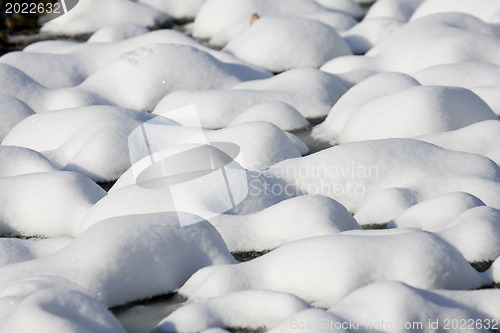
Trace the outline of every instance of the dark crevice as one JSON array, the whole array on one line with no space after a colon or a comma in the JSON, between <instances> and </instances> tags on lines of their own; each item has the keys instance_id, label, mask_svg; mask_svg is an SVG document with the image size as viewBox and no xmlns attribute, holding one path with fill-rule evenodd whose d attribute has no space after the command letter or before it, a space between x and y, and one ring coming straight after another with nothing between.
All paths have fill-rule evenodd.
<instances>
[{"instance_id":1,"label":"dark crevice","mask_svg":"<svg viewBox=\"0 0 500 333\"><path fill-rule=\"evenodd\" d=\"M235 252L231 253L235 260L236 260L241 263L242 262L246 262L257 258L261 256L270 252L272 251L268 250L265 250L267 251L253 251L239 252Z\"/></svg>"}]
</instances>

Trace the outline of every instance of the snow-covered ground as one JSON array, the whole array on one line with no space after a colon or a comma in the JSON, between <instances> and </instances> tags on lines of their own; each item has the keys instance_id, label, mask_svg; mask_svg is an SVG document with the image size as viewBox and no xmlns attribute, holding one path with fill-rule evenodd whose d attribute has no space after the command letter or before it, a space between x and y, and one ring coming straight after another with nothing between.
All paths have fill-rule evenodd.
<instances>
[{"instance_id":1,"label":"snow-covered ground","mask_svg":"<svg viewBox=\"0 0 500 333\"><path fill-rule=\"evenodd\" d=\"M89 37L85 42L62 39L40 41L0 57L0 325L1 333L168 332L495 332L500 331L500 11L500 0L378 0L372 5L362 0L80 0L76 8L42 26L43 35Z\"/></svg>"}]
</instances>

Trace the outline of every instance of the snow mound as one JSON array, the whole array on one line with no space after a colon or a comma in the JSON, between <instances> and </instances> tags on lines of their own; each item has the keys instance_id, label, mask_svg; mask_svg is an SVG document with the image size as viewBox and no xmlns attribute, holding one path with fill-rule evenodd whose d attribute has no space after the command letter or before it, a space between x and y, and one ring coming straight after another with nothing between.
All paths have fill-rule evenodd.
<instances>
[{"instance_id":1,"label":"snow mound","mask_svg":"<svg viewBox=\"0 0 500 333\"><path fill-rule=\"evenodd\" d=\"M310 125L308 121L293 107L286 103L278 101L272 101L270 102L266 102L254 105L249 108L232 120L228 126L232 126L244 123L256 121L266 121L275 125L285 131L291 131L304 128Z\"/></svg>"},{"instance_id":2,"label":"snow mound","mask_svg":"<svg viewBox=\"0 0 500 333\"><path fill-rule=\"evenodd\" d=\"M51 237L65 235L73 235L84 217L92 206L105 195L104 191L88 178L77 172L54 172L36 173L0 178L0 201L4 203L0 208L0 234L18 234L32 236L46 236Z\"/></svg>"},{"instance_id":3,"label":"snow mound","mask_svg":"<svg viewBox=\"0 0 500 333\"><path fill-rule=\"evenodd\" d=\"M6 95L0 95L0 105L3 105L0 109L0 143L10 131L13 128L20 122L27 117L35 113L33 110L23 102L12 96Z\"/></svg>"},{"instance_id":4,"label":"snow mound","mask_svg":"<svg viewBox=\"0 0 500 333\"><path fill-rule=\"evenodd\" d=\"M312 308L313 309L308 309L295 314L269 330L267 331L273 333L282 333L289 332L287 333L297 332L297 330L306 330L310 333L322 333L331 332L334 328L336 333L348 333L355 332L354 330L350 330L348 325L342 328L342 323L346 323L346 320L332 313L320 309ZM340 325L335 326L335 323L340 323Z\"/></svg>"},{"instance_id":5,"label":"snow mound","mask_svg":"<svg viewBox=\"0 0 500 333\"><path fill-rule=\"evenodd\" d=\"M451 322L457 320L467 322L470 318L474 322L478 319L482 322L498 318L498 310L493 310L499 301L493 298L500 295L499 291L445 291L425 290L413 287L405 283L393 281L384 281L372 284L355 291L328 309L328 313L333 313L349 322L360 323L359 329L371 330L379 329L386 332L423 331L444 330L447 321ZM476 310L469 305L472 300L484 306L493 306L490 311L484 312ZM457 296L460 301L453 298L453 294ZM481 330L478 326L478 331L488 331Z\"/></svg>"},{"instance_id":6,"label":"snow mound","mask_svg":"<svg viewBox=\"0 0 500 333\"><path fill-rule=\"evenodd\" d=\"M45 332L62 333L82 333L86 332L105 333L126 333L125 329L104 305L92 298L79 292L61 288L53 288L37 292L23 300L16 310L2 327L2 331L7 333L37 331L42 327ZM31 320L25 320L28 316Z\"/></svg>"},{"instance_id":7,"label":"snow mound","mask_svg":"<svg viewBox=\"0 0 500 333\"><path fill-rule=\"evenodd\" d=\"M493 86L500 86L500 66L486 63L474 62L462 62L452 64L438 65L427 68L414 74L413 77L423 85L432 85L455 86L471 89L476 87Z\"/></svg>"},{"instance_id":8,"label":"snow mound","mask_svg":"<svg viewBox=\"0 0 500 333\"><path fill-rule=\"evenodd\" d=\"M500 45L495 29L479 19L470 15L450 12L426 16L412 21L405 25L371 48L364 56L346 56L334 58L324 65L330 73L343 73L358 70L393 71L412 74L432 66L466 62L479 62L500 65L500 61L495 55L500 52Z\"/></svg>"},{"instance_id":9,"label":"snow mound","mask_svg":"<svg viewBox=\"0 0 500 333\"><path fill-rule=\"evenodd\" d=\"M418 192L410 188L396 187L390 187L384 189L369 197L365 203L354 215L354 216L360 225L373 226L379 225L383 227L384 224L389 224L396 218L416 204L421 200L420 195Z\"/></svg>"},{"instance_id":10,"label":"snow mound","mask_svg":"<svg viewBox=\"0 0 500 333\"><path fill-rule=\"evenodd\" d=\"M248 62L267 69L273 72L282 72L291 68L308 67L319 67L327 61L335 57L352 54L351 50L334 28L315 20L300 18L278 17L264 17L255 21L247 30L230 40L224 50Z\"/></svg>"},{"instance_id":11,"label":"snow mound","mask_svg":"<svg viewBox=\"0 0 500 333\"><path fill-rule=\"evenodd\" d=\"M421 86L416 80L409 76L401 73L381 73L369 77L356 85L345 93L332 108L325 121L313 129L313 137L333 143L339 143L395 137L407 137L444 132L461 128L474 123L497 118L495 114L487 104L478 96L466 88L438 86Z\"/></svg>"},{"instance_id":12,"label":"snow mound","mask_svg":"<svg viewBox=\"0 0 500 333\"><path fill-rule=\"evenodd\" d=\"M46 23L42 26L41 31L50 33L66 35L76 35L90 33L94 32L103 27L116 24L125 23L132 23L147 27L160 27L158 26L169 24L171 19L168 15L143 4L125 0L86 0L84 1L79 1L75 7L67 13L53 20ZM113 12L113 15L108 14Z\"/></svg>"},{"instance_id":13,"label":"snow mound","mask_svg":"<svg viewBox=\"0 0 500 333\"><path fill-rule=\"evenodd\" d=\"M497 119L496 115L484 101L468 89L456 87L430 86L418 86L377 98L363 105L353 113L345 123L338 137L339 143L398 137L408 137L445 132L458 129L481 121Z\"/></svg>"},{"instance_id":14,"label":"snow mound","mask_svg":"<svg viewBox=\"0 0 500 333\"><path fill-rule=\"evenodd\" d=\"M139 2L150 6L167 14L173 18L179 20L187 20L194 19L202 6L206 0L171 0L167 1L159 0L140 0Z\"/></svg>"},{"instance_id":15,"label":"snow mound","mask_svg":"<svg viewBox=\"0 0 500 333\"><path fill-rule=\"evenodd\" d=\"M101 28L92 34L89 38L87 42L90 43L111 43L120 41L145 34L149 32L147 28L141 25L130 23L123 23L119 24L108 26Z\"/></svg>"},{"instance_id":16,"label":"snow mound","mask_svg":"<svg viewBox=\"0 0 500 333\"><path fill-rule=\"evenodd\" d=\"M500 166L500 121L495 120L491 120L473 124L463 128L453 131L419 137L417 139L431 143L449 150L461 151L486 156L495 162Z\"/></svg>"},{"instance_id":17,"label":"snow mound","mask_svg":"<svg viewBox=\"0 0 500 333\"><path fill-rule=\"evenodd\" d=\"M500 5L496 0L463 0L459 1L447 0L427 0L414 12L410 20L415 20L422 17L438 13L449 12L451 8L455 12L468 14L476 17L488 23L499 23Z\"/></svg>"},{"instance_id":18,"label":"snow mound","mask_svg":"<svg viewBox=\"0 0 500 333\"><path fill-rule=\"evenodd\" d=\"M212 298L240 290L263 289L292 293L317 306L325 307L333 304L351 292L373 282L387 280L397 280L419 288L464 289L477 288L489 282L472 268L459 252L432 233L413 231L354 231L337 235L325 236L307 239L287 244L263 256L248 262L235 265L214 266L202 269L194 274L178 292L194 300Z\"/></svg>"},{"instance_id":19,"label":"snow mound","mask_svg":"<svg viewBox=\"0 0 500 333\"><path fill-rule=\"evenodd\" d=\"M418 202L438 195L456 191L465 192L475 196L491 207L500 209L500 199L498 195L500 189L500 168L488 158L473 154L449 151L427 143L412 139L384 139L339 145L302 158L283 161L264 171L267 176L295 186L299 192L326 195L340 202L352 213L356 213L373 198L384 190L397 187L410 190ZM374 213L388 209L394 204L394 200L387 200L373 206Z\"/></svg>"},{"instance_id":20,"label":"snow mound","mask_svg":"<svg viewBox=\"0 0 500 333\"><path fill-rule=\"evenodd\" d=\"M34 115L19 124L3 141L3 145L11 145L27 147L43 154L55 165L64 170L80 172L96 181L108 181L115 180L130 167L130 162L127 139L129 134L136 128L153 117L145 113L108 106L91 106L82 108L47 112Z\"/></svg>"},{"instance_id":21,"label":"snow mound","mask_svg":"<svg viewBox=\"0 0 500 333\"><path fill-rule=\"evenodd\" d=\"M83 54L55 54L45 53L25 52L20 51L8 53L0 58L0 63L10 65L22 71L34 79L40 84L51 89L60 89L75 86L81 83L92 72L93 68L100 59L99 55L96 55L94 59L90 59Z\"/></svg>"},{"instance_id":22,"label":"snow mound","mask_svg":"<svg viewBox=\"0 0 500 333\"><path fill-rule=\"evenodd\" d=\"M378 18L390 18L399 20L405 22L409 20L417 8L423 3L428 0L378 0L370 7L365 16L363 20Z\"/></svg>"},{"instance_id":23,"label":"snow mound","mask_svg":"<svg viewBox=\"0 0 500 333\"><path fill-rule=\"evenodd\" d=\"M427 331L442 330L446 327L451 327L452 322L478 323L478 331L487 332L486 325L492 328L500 317L498 309L499 290L481 290L467 291L445 290L426 290L413 287L401 282L393 281L380 281L361 288L351 293L327 310L311 309L305 310L285 320L279 325L270 330L270 332L292 332L299 328L306 329L310 332L325 332L335 330L341 332L366 331L398 332L411 331ZM479 323L486 323L482 328Z\"/></svg>"},{"instance_id":24,"label":"snow mound","mask_svg":"<svg viewBox=\"0 0 500 333\"><path fill-rule=\"evenodd\" d=\"M115 184L109 191L108 195L98 202L91 210L83 222L80 230L84 230L96 223L108 218L129 215L179 211L173 199L171 191L167 187L155 188L147 188L143 186L136 185L136 180L132 170L128 170ZM284 190L286 184L278 180L265 177L260 173L246 171L246 188L248 192L241 202L234 207L226 210L220 210L214 214L214 203L224 199L227 189L214 191L214 186L220 185L211 184L201 188L183 200L176 201L183 206L182 211L199 214L204 213L211 218L225 211L229 214L253 214L282 201L295 196ZM241 189L235 188L236 192L240 193ZM245 185L238 182L238 184L245 188Z\"/></svg>"},{"instance_id":25,"label":"snow mound","mask_svg":"<svg viewBox=\"0 0 500 333\"><path fill-rule=\"evenodd\" d=\"M55 238L43 239L41 240L9 238L0 238L0 266L6 266L4 265L40 258L49 255L58 251L70 243L73 239L73 237L53 237Z\"/></svg>"},{"instance_id":26,"label":"snow mound","mask_svg":"<svg viewBox=\"0 0 500 333\"><path fill-rule=\"evenodd\" d=\"M0 90L2 94L11 96L16 98L27 105L31 110L36 112L41 108L43 100L46 97L49 90L34 80L22 71L10 65L0 63L0 76L3 80L0 80ZM11 98L5 101L11 105L14 103ZM31 113L29 109L20 112L23 114ZM13 116L14 112L11 114L9 110L9 117ZM6 125L2 124L2 128ZM2 111L3 114L6 111Z\"/></svg>"},{"instance_id":27,"label":"snow mound","mask_svg":"<svg viewBox=\"0 0 500 333\"><path fill-rule=\"evenodd\" d=\"M170 111L183 107L194 104L198 111L199 118L203 127L212 128L220 128L228 126L232 120L252 106L266 102L279 101L286 103L293 107L305 117L310 119L323 117L327 115L332 106L346 91L346 87L340 79L334 76L312 68L304 68L302 69L293 69L267 79L248 81L225 90L197 91L179 91L173 92L163 98L156 107L153 113L163 115ZM171 118L185 125L193 125L178 118Z\"/></svg>"},{"instance_id":28,"label":"snow mound","mask_svg":"<svg viewBox=\"0 0 500 333\"><path fill-rule=\"evenodd\" d=\"M355 113L364 105L381 97L402 91L420 85L415 79L408 75L400 73L380 73L369 77L356 84L343 95L340 98L333 106L324 122L313 128L312 136L325 141L336 142L337 137L351 116Z\"/></svg>"},{"instance_id":29,"label":"snow mound","mask_svg":"<svg viewBox=\"0 0 500 333\"><path fill-rule=\"evenodd\" d=\"M248 290L233 293L206 301L187 305L182 307L171 314L160 322L154 330L158 332L170 332L174 331L189 332L200 332L212 328L238 328L260 329L274 326L285 318L310 307L307 303L295 296L289 294L270 291L258 290Z\"/></svg>"},{"instance_id":30,"label":"snow mound","mask_svg":"<svg viewBox=\"0 0 500 333\"><path fill-rule=\"evenodd\" d=\"M59 170L41 154L35 151L26 148L13 146L2 146L0 148L0 177L6 177L15 176L23 174L42 172L51 172Z\"/></svg>"},{"instance_id":31,"label":"snow mound","mask_svg":"<svg viewBox=\"0 0 500 333\"><path fill-rule=\"evenodd\" d=\"M0 62L14 66L28 75L44 86L54 89L60 89L75 86L81 83L92 74L104 67L110 62L120 56L140 48L158 44L166 44L187 45L201 50L208 53L221 61L237 64L241 64L242 61L223 53L206 48L186 35L174 30L159 30L147 33L139 26L132 24L121 24L102 28L91 36L88 43L78 44L71 42L42 41L27 46L23 52L11 52L0 58ZM114 40L126 37L131 37L123 40ZM243 64L239 69L243 71ZM139 34L133 38L133 34Z\"/></svg>"},{"instance_id":32,"label":"snow mound","mask_svg":"<svg viewBox=\"0 0 500 333\"><path fill-rule=\"evenodd\" d=\"M157 44L136 49L117 58L86 79L79 87L84 90L93 92L117 105L143 111L153 110L157 103L163 97L173 90L189 89L200 90L228 88L245 80L263 78L262 72L247 70L235 71L237 65L233 65L221 62L208 53L191 46L168 44Z\"/></svg>"},{"instance_id":33,"label":"snow mound","mask_svg":"<svg viewBox=\"0 0 500 333\"><path fill-rule=\"evenodd\" d=\"M34 260L22 262L1 267L1 283L0 294L4 296L22 298L51 286L57 286L82 292L109 307L168 293L177 289L198 269L210 265L231 264L235 262L225 246L221 237L207 221L184 227L180 226L177 214L167 213L163 214L135 215L107 220L97 224L80 235L68 245L56 253ZM198 218L192 215L184 218Z\"/></svg>"},{"instance_id":34,"label":"snow mound","mask_svg":"<svg viewBox=\"0 0 500 333\"><path fill-rule=\"evenodd\" d=\"M389 36L389 35L398 30L404 25L403 21L387 17L381 17L379 18L365 19L348 30L340 33L344 40L349 46L354 54L360 55L364 54L375 45Z\"/></svg>"},{"instance_id":35,"label":"snow mound","mask_svg":"<svg viewBox=\"0 0 500 333\"><path fill-rule=\"evenodd\" d=\"M492 208L483 206L469 209L455 218L446 229L441 230L437 234L446 241L451 244L470 262L486 262L494 260L500 256L500 211Z\"/></svg>"},{"instance_id":36,"label":"snow mound","mask_svg":"<svg viewBox=\"0 0 500 333\"><path fill-rule=\"evenodd\" d=\"M416 228L428 231L435 232L448 228L452 224L454 224L453 220L462 213L472 208L479 206L484 206L484 203L476 197L467 193L461 192L451 192L421 202L413 206L404 212L388 225L389 227L408 228Z\"/></svg>"},{"instance_id":37,"label":"snow mound","mask_svg":"<svg viewBox=\"0 0 500 333\"><path fill-rule=\"evenodd\" d=\"M500 85L497 86L484 86L472 88L471 90L485 101L492 109L500 119Z\"/></svg>"},{"instance_id":38,"label":"snow mound","mask_svg":"<svg viewBox=\"0 0 500 333\"><path fill-rule=\"evenodd\" d=\"M348 230L361 229L356 221L348 211L337 202L329 198L320 196L300 196L283 201L255 214L247 215L229 215L223 214L209 220L214 225L223 238L228 248L232 252L259 251L270 250L296 240L318 236L333 234ZM250 195L262 195L255 190L254 194L251 189Z\"/></svg>"},{"instance_id":39,"label":"snow mound","mask_svg":"<svg viewBox=\"0 0 500 333\"><path fill-rule=\"evenodd\" d=\"M327 13L330 11L339 12L352 16L359 17L363 15L363 11L357 4L350 0L340 1L334 1L324 0L320 1L304 0L275 0L271 1L261 0L241 0L237 1L229 0L207 0L200 10L194 22L193 36L202 39L212 39L211 43L218 45L223 45L233 37L238 34L250 24L252 14L257 13L260 17L271 16L275 16L302 17L307 16L312 17Z\"/></svg>"}]
</instances>

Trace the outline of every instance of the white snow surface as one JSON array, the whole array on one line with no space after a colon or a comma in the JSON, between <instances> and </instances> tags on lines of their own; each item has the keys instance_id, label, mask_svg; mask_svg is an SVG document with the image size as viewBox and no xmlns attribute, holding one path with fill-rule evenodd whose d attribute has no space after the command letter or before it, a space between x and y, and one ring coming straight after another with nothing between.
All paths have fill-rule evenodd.
<instances>
[{"instance_id":1,"label":"white snow surface","mask_svg":"<svg viewBox=\"0 0 500 333\"><path fill-rule=\"evenodd\" d=\"M350 0L337 1L321 0L323 1L305 0L274 0L270 1L262 0L237 1L229 0L207 0L200 10L194 22L193 36L197 38L206 39L211 39L211 43L222 46L232 38L236 36L250 24L252 14L257 13L260 17L271 16L306 17L311 18L320 17L330 11L340 12L345 15L358 17L362 16L363 12L361 8L355 2ZM344 19L338 16L329 16L334 19Z\"/></svg>"},{"instance_id":2,"label":"white snow surface","mask_svg":"<svg viewBox=\"0 0 500 333\"><path fill-rule=\"evenodd\" d=\"M336 57L351 54L351 50L334 28L320 22L311 19L278 17L264 17L257 20L246 30L229 41L224 50L248 62L275 72L282 72L288 69L303 67L319 67L327 61Z\"/></svg>"},{"instance_id":3,"label":"white snow surface","mask_svg":"<svg viewBox=\"0 0 500 333\"><path fill-rule=\"evenodd\" d=\"M211 298L228 294L239 290L258 289L266 289L292 293L317 306L326 307L331 305L356 289L376 281L389 280L398 280L419 288L430 289L469 289L476 288L491 282L472 268L457 250L438 237L431 233L420 231L405 231L396 229L389 231L355 231L336 235L316 237L287 244L261 257L245 263L208 267L196 272L178 292L194 300ZM321 268L322 275L315 273Z\"/></svg>"},{"instance_id":4,"label":"white snow surface","mask_svg":"<svg viewBox=\"0 0 500 333\"><path fill-rule=\"evenodd\" d=\"M324 123L314 129L314 135L324 140L341 143L387 138L410 137L452 131L480 121L498 119L492 109L478 96L466 88L447 86L418 85L411 77L398 73L382 73L368 78L361 82L341 97L339 102L335 104Z\"/></svg>"},{"instance_id":5,"label":"white snow surface","mask_svg":"<svg viewBox=\"0 0 500 333\"><path fill-rule=\"evenodd\" d=\"M116 318L106 308L103 304L83 293L62 288L55 287L37 292L28 297L20 303L16 310L2 327L2 331L7 333L37 331L60 333L85 333L89 332L102 333L125 333L126 331ZM29 321L25 319L29 317Z\"/></svg>"},{"instance_id":6,"label":"white snow surface","mask_svg":"<svg viewBox=\"0 0 500 333\"><path fill-rule=\"evenodd\" d=\"M342 231L360 229L359 225L349 212L339 203L327 197L319 196L298 196L281 202L254 214L244 215L236 215L222 214L211 219L210 222L222 236L228 248L232 252L259 251L271 250L280 246L300 239L324 235L336 234Z\"/></svg>"},{"instance_id":7,"label":"white snow surface","mask_svg":"<svg viewBox=\"0 0 500 333\"><path fill-rule=\"evenodd\" d=\"M356 213L365 207L370 207L373 213L396 209L399 198L391 195L380 197L384 193L394 188L402 188L413 193L404 200L412 199L417 202L450 192L461 191L474 195L490 207L500 209L500 200L498 196L500 171L499 166L489 159L479 155L446 150L424 142L412 139L384 139L339 145L299 159L293 159L281 162L266 170L266 175L296 186L297 190L305 193L326 195L340 202L352 213Z\"/></svg>"},{"instance_id":8,"label":"white snow surface","mask_svg":"<svg viewBox=\"0 0 500 333\"><path fill-rule=\"evenodd\" d=\"M496 0L377 0L364 14L363 0L83 0L67 14L44 24L40 35L12 38L18 40L43 39L17 51L6 52L0 60L0 332L133 332L166 331L224 333L240 329L277 332L414 332L455 331L453 320L474 324L473 332L490 332L500 321L500 68L500 3ZM76 39L42 40L63 35Z\"/></svg>"},{"instance_id":9,"label":"white snow surface","mask_svg":"<svg viewBox=\"0 0 500 333\"><path fill-rule=\"evenodd\" d=\"M115 180L130 167L130 158L128 152L128 137L132 131L143 123L153 118L153 116L140 112L108 106L91 106L87 107L41 113L30 116L12 130L3 141L1 145L8 145L25 147L39 152L60 169L79 172L96 181L108 181Z\"/></svg>"},{"instance_id":10,"label":"white snow surface","mask_svg":"<svg viewBox=\"0 0 500 333\"><path fill-rule=\"evenodd\" d=\"M260 329L263 327L273 327L285 318L310 307L308 303L295 296L285 293L261 290L246 290L232 293L202 302L187 305L179 309L161 321L155 329L159 332L170 332L174 331L191 332L200 332L211 328L230 327L244 327L252 329Z\"/></svg>"},{"instance_id":11,"label":"white snow surface","mask_svg":"<svg viewBox=\"0 0 500 333\"><path fill-rule=\"evenodd\" d=\"M180 226L177 214L172 213L136 215L112 219L99 223L80 235L60 251L37 259L4 266L0 268L1 274L0 303L1 315L0 322L6 319L18 306L22 306L22 300L40 291L55 287L60 287L82 292L109 307L174 291L178 288L199 268L210 265L231 264L235 262L216 230L207 222L198 223L187 227Z\"/></svg>"},{"instance_id":12,"label":"white snow surface","mask_svg":"<svg viewBox=\"0 0 500 333\"><path fill-rule=\"evenodd\" d=\"M334 103L346 92L347 87L340 79L334 76L312 68L290 70L267 79L249 81L235 85L231 89L203 91L179 91L173 92L164 97L157 105L153 113L163 115L170 111L194 104L198 110L199 120L204 128L219 128L227 126L231 121L251 107L264 102L280 101L288 104L295 108L303 117L312 119L326 116ZM192 119L172 118L172 119L186 125L192 125Z\"/></svg>"},{"instance_id":13,"label":"white snow surface","mask_svg":"<svg viewBox=\"0 0 500 333\"><path fill-rule=\"evenodd\" d=\"M2 145L0 148L0 177L7 177L30 173L45 172L50 172L59 170L41 154L33 150L27 148L14 146L8 146Z\"/></svg>"},{"instance_id":14,"label":"white snow surface","mask_svg":"<svg viewBox=\"0 0 500 333\"><path fill-rule=\"evenodd\" d=\"M156 27L170 22L170 17L166 14L146 5L126 0L83 0L78 2L76 6L66 14L44 24L41 30L45 32L64 35L75 35L95 32L97 30L106 26L122 23L132 23L141 25L147 27Z\"/></svg>"},{"instance_id":15,"label":"white snow surface","mask_svg":"<svg viewBox=\"0 0 500 333\"><path fill-rule=\"evenodd\" d=\"M88 178L76 172L56 172L40 172L0 178L0 201L4 204L0 205L0 234L4 235L13 234L31 236L39 236L50 237L66 235L73 235L78 228L81 221L96 202L104 196L106 192Z\"/></svg>"}]
</instances>

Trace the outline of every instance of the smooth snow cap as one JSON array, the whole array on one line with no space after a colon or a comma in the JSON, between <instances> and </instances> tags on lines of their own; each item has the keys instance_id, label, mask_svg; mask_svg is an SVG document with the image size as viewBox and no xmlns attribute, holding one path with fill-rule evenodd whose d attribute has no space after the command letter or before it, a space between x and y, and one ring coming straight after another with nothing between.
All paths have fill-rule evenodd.
<instances>
[{"instance_id":1,"label":"smooth snow cap","mask_svg":"<svg viewBox=\"0 0 500 333\"><path fill-rule=\"evenodd\" d=\"M290 294L263 290L247 290L233 293L206 301L187 305L177 310L161 321L154 330L160 332L182 331L183 332L200 332L210 328L243 327L251 329L259 329L263 327L272 327L281 321L285 318L310 307L309 304L297 297Z\"/></svg>"},{"instance_id":2,"label":"smooth snow cap","mask_svg":"<svg viewBox=\"0 0 500 333\"><path fill-rule=\"evenodd\" d=\"M123 23L131 23L141 25L147 27L157 27L168 23L171 19L168 15L143 4L125 0L84 0L78 2L76 6L69 12L55 19L44 24L41 29L42 32L47 32L68 35L75 35L91 33L96 31L103 27Z\"/></svg>"},{"instance_id":3,"label":"smooth snow cap","mask_svg":"<svg viewBox=\"0 0 500 333\"><path fill-rule=\"evenodd\" d=\"M456 249L431 233L418 231L383 230L385 231L353 231L337 235L317 237L290 243L249 262L232 265L215 266L202 269L194 274L178 292L194 300L216 297L240 290L257 289L265 289L292 293L317 306L329 306L351 292L373 282L384 280L398 280L419 288L432 289L468 289L477 288L489 282L471 267Z\"/></svg>"},{"instance_id":4,"label":"smooth snow cap","mask_svg":"<svg viewBox=\"0 0 500 333\"><path fill-rule=\"evenodd\" d=\"M229 250L233 252L260 251L270 250L293 241L305 238L333 234L348 230L360 229L359 225L349 212L339 203L327 197L319 196L299 196L281 202L255 214L247 215L231 215L223 214L211 219L210 223L214 225L223 238ZM259 189L250 188L250 195L261 195L265 193L258 193Z\"/></svg>"},{"instance_id":5,"label":"smooth snow cap","mask_svg":"<svg viewBox=\"0 0 500 333\"><path fill-rule=\"evenodd\" d=\"M299 18L277 17L264 17L257 20L245 31L230 41L224 50L248 62L275 72L281 72L291 68L306 67L319 67L327 61L338 56L348 55L352 53L349 47L333 28L314 20Z\"/></svg>"},{"instance_id":6,"label":"smooth snow cap","mask_svg":"<svg viewBox=\"0 0 500 333\"><path fill-rule=\"evenodd\" d=\"M83 333L87 332L102 333L126 333L125 329L107 308L103 304L92 298L80 292L61 288L52 288L37 292L23 300L12 315L8 319L2 327L2 332L8 333L38 331L42 328L44 332L63 333ZM26 320L27 316L31 319Z\"/></svg>"},{"instance_id":7,"label":"smooth snow cap","mask_svg":"<svg viewBox=\"0 0 500 333\"><path fill-rule=\"evenodd\" d=\"M115 180L130 167L127 138L130 133L141 124L154 117L146 113L109 106L90 106L88 107L47 112L33 115L21 122L4 140L2 144L20 146L32 149L41 153L55 165L63 170L76 171L85 175L96 181L108 181Z\"/></svg>"}]
</instances>

